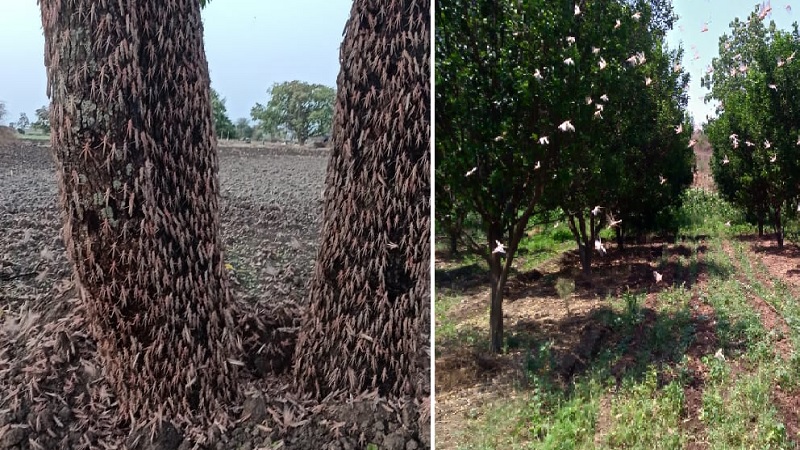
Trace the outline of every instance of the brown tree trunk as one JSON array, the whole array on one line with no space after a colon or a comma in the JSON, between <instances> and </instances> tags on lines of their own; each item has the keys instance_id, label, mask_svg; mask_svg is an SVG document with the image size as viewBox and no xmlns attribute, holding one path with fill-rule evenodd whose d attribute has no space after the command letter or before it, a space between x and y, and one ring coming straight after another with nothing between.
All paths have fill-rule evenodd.
<instances>
[{"instance_id":1,"label":"brown tree trunk","mask_svg":"<svg viewBox=\"0 0 800 450\"><path fill-rule=\"evenodd\" d=\"M623 232L622 227L618 225L615 230L616 235L616 239L619 250L623 250L624 248L624 236Z\"/></svg>"},{"instance_id":2,"label":"brown tree trunk","mask_svg":"<svg viewBox=\"0 0 800 450\"><path fill-rule=\"evenodd\" d=\"M448 229L449 247L449 252L452 257L458 254L458 240L459 236L457 232L454 228Z\"/></svg>"},{"instance_id":3,"label":"brown tree trunk","mask_svg":"<svg viewBox=\"0 0 800 450\"><path fill-rule=\"evenodd\" d=\"M147 418L158 412L169 418L196 412L210 416L218 407L237 398L234 368L226 360L238 357L230 291L221 253L218 206L218 168L209 95L209 76L203 45L203 31L198 0L140 1L132 6L110 1L76 0L41 0L52 136L64 223L64 239L80 288L107 378L115 390L122 417Z\"/></svg>"},{"instance_id":4,"label":"brown tree trunk","mask_svg":"<svg viewBox=\"0 0 800 450\"><path fill-rule=\"evenodd\" d=\"M776 234L776 240L778 249L782 250L784 246L784 242L783 229L781 215L781 207L776 207L774 215L774 223Z\"/></svg>"},{"instance_id":5,"label":"brown tree trunk","mask_svg":"<svg viewBox=\"0 0 800 450\"><path fill-rule=\"evenodd\" d=\"M429 357L425 349L429 345L430 269L430 1L399 0L395 2L354 1L340 53L341 68L334 111L333 148L328 168L326 195L320 247L309 295L309 307L298 338L294 373L297 383L306 390L322 396L337 389L355 394L376 389L383 395L429 395Z\"/></svg>"},{"instance_id":6,"label":"brown tree trunk","mask_svg":"<svg viewBox=\"0 0 800 450\"><path fill-rule=\"evenodd\" d=\"M580 240L582 244L579 248L581 263L583 274L587 277L591 277L591 271L592 253L594 250L593 242L590 236L586 234L585 221L581 213L578 217L578 221Z\"/></svg>"},{"instance_id":7,"label":"brown tree trunk","mask_svg":"<svg viewBox=\"0 0 800 450\"><path fill-rule=\"evenodd\" d=\"M490 321L491 351L494 353L499 353L502 351L504 338L503 315L502 305L503 301L504 276L502 273L502 264L498 264L500 271L498 274L493 268L491 280L491 296Z\"/></svg>"}]
</instances>

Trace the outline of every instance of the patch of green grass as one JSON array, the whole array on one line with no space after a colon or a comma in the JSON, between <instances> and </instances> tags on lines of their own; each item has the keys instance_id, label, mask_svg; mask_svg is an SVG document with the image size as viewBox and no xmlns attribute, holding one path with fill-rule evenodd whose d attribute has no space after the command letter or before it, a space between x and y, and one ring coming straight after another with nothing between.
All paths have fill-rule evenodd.
<instances>
[{"instance_id":1,"label":"patch of green grass","mask_svg":"<svg viewBox=\"0 0 800 450\"><path fill-rule=\"evenodd\" d=\"M684 399L683 388L679 382L674 381L663 387L659 387L658 374L652 367L641 382L626 381L618 394L613 397L610 414L611 425L602 442L602 448L623 449L681 449L685 442L685 437L680 432L681 412Z\"/></svg>"},{"instance_id":2,"label":"patch of green grass","mask_svg":"<svg viewBox=\"0 0 800 450\"><path fill-rule=\"evenodd\" d=\"M463 297L461 295L451 292L437 294L434 306L435 310L436 329L435 340L436 347L435 352L436 357L441 356L441 348L456 346L463 347L471 347L483 349L488 349L489 345L489 337L488 332L484 332L475 328L462 326L449 314L453 308L462 301ZM488 321L488 312L486 320Z\"/></svg>"},{"instance_id":3,"label":"patch of green grass","mask_svg":"<svg viewBox=\"0 0 800 450\"><path fill-rule=\"evenodd\" d=\"M703 407L700 418L706 424L708 440L711 449L751 448L758 449L772 449L795 448L787 438L785 427L781 422L771 400L772 380L772 367L764 364L754 374L743 374L734 378L729 371L717 371L719 375L711 379L704 392L703 399ZM726 364L714 358L710 358L705 361L713 368Z\"/></svg>"},{"instance_id":4,"label":"patch of green grass","mask_svg":"<svg viewBox=\"0 0 800 450\"><path fill-rule=\"evenodd\" d=\"M457 304L460 302L460 297L455 295L447 295L441 294L436 296L436 300L434 305L435 309L436 333L436 343L438 344L440 340L453 339L456 335L456 322L448 316L448 312Z\"/></svg>"},{"instance_id":5,"label":"patch of green grass","mask_svg":"<svg viewBox=\"0 0 800 450\"><path fill-rule=\"evenodd\" d=\"M530 236L526 236L521 239L515 263L521 270L526 271L533 269L550 259L576 247L572 234L567 228L563 225L556 229L548 228L539 233Z\"/></svg>"},{"instance_id":6,"label":"patch of green grass","mask_svg":"<svg viewBox=\"0 0 800 450\"><path fill-rule=\"evenodd\" d=\"M737 280L713 276L710 281L706 300L714 306L718 319L717 333L725 360L709 356L703 359L709 370L709 378L704 390L703 405L700 418L706 425L710 448L720 449L735 448L792 448L787 438L785 429L772 402L771 394L776 380L787 377L786 364L775 355L773 343L774 335L763 327L758 315L749 303L745 286ZM732 264L723 250L720 242L717 238L714 243L714 250L708 257L721 265ZM750 371L735 375L730 366L732 358L741 358ZM742 274L750 273L749 263L737 256L737 261L746 264L739 266Z\"/></svg>"},{"instance_id":7,"label":"patch of green grass","mask_svg":"<svg viewBox=\"0 0 800 450\"><path fill-rule=\"evenodd\" d=\"M800 354L783 361L775 353L774 342L782 336L764 328L747 295L757 294L774 306L788 321L796 349L800 343L800 302L793 298L785 285L774 279L774 290L759 282L768 272L764 265L752 264L739 244L732 244L737 251L734 261L723 251L722 240L733 229L723 225L735 211L716 197L696 200L696 212L708 206L712 219L694 223L694 232L711 236L704 260L709 280L700 291L694 284L698 271L697 242L688 244L691 254L679 257L675 278L686 283L670 286L659 292L651 312L642 308L647 294L630 292L608 299L608 306L595 317L609 334L598 353L585 362L585 371L577 374L564 386L556 378L557 357L552 342L537 341L529 335L508 333L508 347L525 351L522 363L523 380L509 395L469 411L459 449L582 449L603 448L676 449L686 447L690 437L683 428L684 390L692 380L687 352L696 334L691 309L693 295L714 308L714 327L723 358L709 354L701 358L707 369L699 418L706 428L704 437L712 448L793 448L770 396L777 382L787 389L800 384ZM459 330L447 315L461 299L453 292L436 297L437 337L467 344L470 334ZM556 252L559 245L573 246L571 239L560 243L545 232L525 239L521 258L530 258L529 265L541 254ZM600 434L601 400L605 397L611 409L603 412L603 429ZM560 292L569 292L568 281L561 281ZM660 262L665 266L670 258L666 251Z\"/></svg>"},{"instance_id":8,"label":"patch of green grass","mask_svg":"<svg viewBox=\"0 0 800 450\"><path fill-rule=\"evenodd\" d=\"M717 236L740 230L740 226L748 230L752 228L744 223L744 215L741 210L723 199L716 192L710 192L700 189L693 188L686 190L683 196L681 207L676 211L675 216L680 235L697 236L702 235ZM731 222L731 227L726 227L725 222Z\"/></svg>"},{"instance_id":9,"label":"patch of green grass","mask_svg":"<svg viewBox=\"0 0 800 450\"><path fill-rule=\"evenodd\" d=\"M571 395L567 396L556 390L549 389L535 380L527 392L510 401L502 401L485 409L483 414L474 413L464 433L465 442L457 449L469 450L521 448L560 449L593 449L594 428L597 418L602 386L595 377L588 377L576 383Z\"/></svg>"},{"instance_id":10,"label":"patch of green grass","mask_svg":"<svg viewBox=\"0 0 800 450\"><path fill-rule=\"evenodd\" d=\"M33 133L29 132L25 134L16 134L16 138L21 140L38 141L50 141L50 135L48 134Z\"/></svg>"}]
</instances>

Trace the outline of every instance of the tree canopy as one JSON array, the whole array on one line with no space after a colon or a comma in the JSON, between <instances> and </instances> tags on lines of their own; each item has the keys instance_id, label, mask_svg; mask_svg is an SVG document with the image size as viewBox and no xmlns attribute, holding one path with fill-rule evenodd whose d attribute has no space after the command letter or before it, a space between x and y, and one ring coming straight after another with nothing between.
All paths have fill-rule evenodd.
<instances>
[{"instance_id":1,"label":"tree canopy","mask_svg":"<svg viewBox=\"0 0 800 450\"><path fill-rule=\"evenodd\" d=\"M31 126L37 129L44 133L50 133L50 113L48 105L44 105L35 111L35 115L36 119Z\"/></svg>"},{"instance_id":2,"label":"tree canopy","mask_svg":"<svg viewBox=\"0 0 800 450\"><path fill-rule=\"evenodd\" d=\"M234 136L236 131L233 124L227 114L227 110L225 105L226 99L220 96L218 92L215 89L211 88L211 97L212 115L214 123L214 128L217 138L228 138Z\"/></svg>"},{"instance_id":3,"label":"tree canopy","mask_svg":"<svg viewBox=\"0 0 800 450\"><path fill-rule=\"evenodd\" d=\"M793 58L800 49L800 36L796 22L791 32L776 29L774 22L766 24L758 18L759 8L755 9L746 22L736 19L730 24L730 35L722 35L719 45L719 57L713 59L711 68L702 81L709 90L707 100L716 99L720 101L719 115L708 123L706 131L714 149L711 164L713 174L721 194L727 199L745 210L747 220L758 225L761 232L765 223L771 223L775 229L778 246L783 247L783 216L796 202L800 188L800 108L795 100L800 92L800 68Z\"/></svg>"},{"instance_id":4,"label":"tree canopy","mask_svg":"<svg viewBox=\"0 0 800 450\"><path fill-rule=\"evenodd\" d=\"M266 106L258 103L251 109L251 117L258 122L258 126L262 128L271 135L286 133L302 144L310 137L329 135L333 120L333 108L336 92L333 88L319 84L312 84L296 80L279 83L275 83L268 91L270 98Z\"/></svg>"},{"instance_id":5,"label":"tree canopy","mask_svg":"<svg viewBox=\"0 0 800 450\"><path fill-rule=\"evenodd\" d=\"M589 274L592 254L600 228L614 220L617 227L629 226L634 231L649 231L667 222L653 211L665 211L680 201L680 193L692 180L691 124L685 109L688 78L679 65L681 50L667 49L663 35L674 19L670 1L624 1L573 3L452 0L436 3L436 171L437 221L451 225L467 211L479 216L483 243L468 234L461 234L468 246L487 260L491 271L492 293L491 321L493 351L499 351L502 344L502 292L516 249L529 223L537 212L564 213L579 247L585 272Z\"/></svg>"}]
</instances>

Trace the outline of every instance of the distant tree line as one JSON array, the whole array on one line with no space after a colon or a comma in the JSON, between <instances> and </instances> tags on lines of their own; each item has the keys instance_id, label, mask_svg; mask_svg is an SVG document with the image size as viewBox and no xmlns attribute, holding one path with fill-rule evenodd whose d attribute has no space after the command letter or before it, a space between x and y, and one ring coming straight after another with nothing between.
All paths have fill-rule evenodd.
<instances>
[{"instance_id":1,"label":"distant tree line","mask_svg":"<svg viewBox=\"0 0 800 450\"><path fill-rule=\"evenodd\" d=\"M49 133L50 129L49 116L49 108L45 105L35 111L36 120L32 123L25 112L20 113L19 118L14 122L10 122L9 126L22 134L32 129L36 130L42 133ZM8 111L4 102L0 102L0 121L2 121L8 113Z\"/></svg>"},{"instance_id":2,"label":"distant tree line","mask_svg":"<svg viewBox=\"0 0 800 450\"><path fill-rule=\"evenodd\" d=\"M270 98L266 105L257 102L251 110L251 118L239 118L234 122L228 117L224 98L212 87L211 96L215 132L218 138L226 139L289 140L303 144L310 138L329 136L333 119L333 108L335 97L335 89L319 84L311 84L295 80L274 84L268 91Z\"/></svg>"}]
</instances>

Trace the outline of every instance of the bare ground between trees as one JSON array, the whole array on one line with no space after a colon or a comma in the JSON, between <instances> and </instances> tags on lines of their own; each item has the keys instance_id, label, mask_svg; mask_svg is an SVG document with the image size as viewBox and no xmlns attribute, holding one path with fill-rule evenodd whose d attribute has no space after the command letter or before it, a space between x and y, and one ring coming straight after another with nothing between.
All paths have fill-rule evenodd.
<instances>
[{"instance_id":1,"label":"bare ground between trees","mask_svg":"<svg viewBox=\"0 0 800 450\"><path fill-rule=\"evenodd\" d=\"M226 430L196 430L190 439L166 424L155 435L155 442L149 442L155 421L131 429L130 423L117 417L113 393L106 383L84 320L86 315L77 296L61 238L57 187L49 149L27 143L0 144L0 449L105 448L173 449L192 448L197 440L212 436L197 448L242 449L273 448L310 448L333 449L365 448L371 442L383 449L412 449L429 447L428 405L410 401L391 400L365 395L355 398L330 398L320 402L294 395L289 373L269 374L269 365L286 368L291 361L263 361L254 346L242 374L241 389L246 396L242 405L232 405L229 413L235 424ZM297 324L293 317L305 303L306 285L312 274L321 216L321 201L329 152L280 146L273 148L224 148L220 150L222 236L237 298L241 300L250 314L264 318L282 316L288 329ZM292 343L291 332L272 338L285 340L288 356Z\"/></svg>"},{"instance_id":2,"label":"bare ground between trees","mask_svg":"<svg viewBox=\"0 0 800 450\"><path fill-rule=\"evenodd\" d=\"M616 249L610 250L608 257L596 258L591 282L582 279L578 256L572 251L539 267L539 273L521 274L510 281L503 310L507 337L524 341L520 348L512 348L504 355L491 355L478 344L472 348L437 338L436 381L436 436L437 448L445 449L456 448L470 418L476 418L484 405L524 395L524 380L525 343L552 341L557 381L566 389L573 377L585 371L601 349L625 337L614 335L603 323L601 316L609 311L607 295L618 296L626 292L649 293L641 310L645 320L630 339L629 349L611 371L620 378L636 370L633 366L641 362L635 354L643 335L656 318L655 294L671 285L682 285L696 292L705 281L705 274L692 272L678 260L693 255L689 247L656 242L651 244L627 247L622 253ZM463 293L462 301L447 314L455 319L459 340L471 335L478 343L488 335L488 289L477 274L460 277L457 284L449 286ZM703 307L692 314L696 343L687 350L698 362L692 368L692 378L697 380L688 394L690 402L698 403L701 399L704 367L699 362L700 354L707 354L714 345L713 309ZM558 297L554 284L561 277L577 279L575 291L567 303ZM611 402L601 398L601 409L595 436L601 441L604 433L604 415ZM699 421L687 410L684 425L702 433ZM652 271L659 267L660 262L663 282L655 283ZM438 255L437 268L448 267L448 262L444 255ZM447 283L448 276L437 273L437 287ZM706 249L701 243L697 250L700 261ZM691 304L696 306L699 301L694 294ZM657 362L661 356L652 354L653 362ZM700 262L697 269L706 270Z\"/></svg>"},{"instance_id":3,"label":"bare ground between trees","mask_svg":"<svg viewBox=\"0 0 800 450\"><path fill-rule=\"evenodd\" d=\"M613 365L612 374L618 376L631 372L638 363L634 354L644 331L655 321L657 305L655 293L665 286L653 284L651 272L661 251L656 245L627 249L625 257L613 250L608 258L598 258L593 284L579 283L567 313L565 303L557 297L553 284L556 277L578 275L578 265L572 252L541 267L540 281L511 283L504 311L507 335L528 334L532 340L545 336L555 342L557 367L564 381L580 372L596 347L614 344L615 337L602 328L595 318L606 308L605 293L618 294L623 288L648 292L642 308L644 319L632 337L625 354ZM437 342L436 386L437 390L437 448L456 448L469 420L481 414L485 405L524 395L522 370L525 350L512 349L505 355L491 355L480 348L459 348L456 342ZM688 374L684 387L684 399L681 427L690 438L686 445L692 449L708 448L705 426L698 416L703 407L703 392L708 370L702 359L714 353L719 345L714 307L700 298L710 271L720 271L724 268L708 265L705 260L705 247L701 242L697 249L697 270L693 276L674 262L674 255L687 256L681 246L662 246L670 256L663 272L665 284L678 285L684 283L693 291L689 304L692 339L686 351ZM800 289L799 250L790 244L780 252L770 237L741 236L746 256L750 261L757 281L770 291L776 288L774 280L782 280L795 295ZM457 324L458 340L471 335L480 343L480 337L488 334L488 293L476 272L447 287L462 293L462 299L448 314ZM775 341L774 352L787 362L795 352L790 337L790 326L779 312L750 288L730 243L723 241L723 249L738 269L734 275L744 286L748 303L758 315L762 326L768 330L777 330L782 337ZM778 385L772 389L771 396L791 441L797 436L800 417L800 392ZM600 407L595 430L595 444L600 445L611 422L609 415L614 394L608 393L599 400ZM752 370L737 360L731 360L732 373L737 377ZM666 367L659 374L666 377L661 383L669 382L670 371ZM439 268L448 267L447 259L442 258L437 262ZM758 270L758 263L763 263L769 277ZM658 362L658 355L651 355L652 362ZM437 278L437 287L444 281Z\"/></svg>"}]
</instances>

